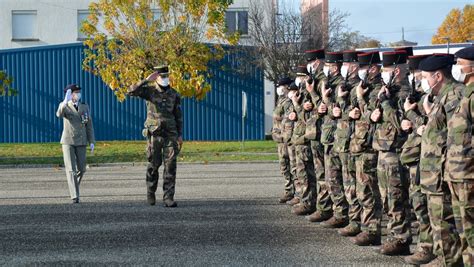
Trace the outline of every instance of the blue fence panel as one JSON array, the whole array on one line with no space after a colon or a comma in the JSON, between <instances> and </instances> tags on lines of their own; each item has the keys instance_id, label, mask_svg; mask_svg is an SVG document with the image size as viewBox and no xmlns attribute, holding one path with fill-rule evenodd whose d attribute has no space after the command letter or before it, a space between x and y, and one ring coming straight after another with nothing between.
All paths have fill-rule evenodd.
<instances>
[{"instance_id":1,"label":"blue fence panel","mask_svg":"<svg viewBox=\"0 0 474 267\"><path fill-rule=\"evenodd\" d=\"M83 89L83 101L90 105L97 140L142 140L141 131L146 114L144 101L129 97L123 104L117 101L112 91L107 88L100 78L82 70L82 61L84 56L82 43L69 44L15 49L0 50L0 69L4 70L15 79L12 87L19 91L19 95L14 97L0 97L0 124L2 131L0 142L59 142L62 129L62 121L55 116L57 106L64 96L63 89L67 84L74 83L80 84ZM210 72L213 76L210 81L213 89L203 101L197 101L193 99L183 99L184 133L184 140L239 140L242 136L241 118L242 114L241 105L242 105L241 92L246 91L248 98L248 110L245 128L245 136L247 140L264 140L264 103L263 72L254 66L243 75L231 70L224 70L223 66L232 66L239 61L239 54L230 54L219 62L211 64Z\"/></svg>"}]
</instances>

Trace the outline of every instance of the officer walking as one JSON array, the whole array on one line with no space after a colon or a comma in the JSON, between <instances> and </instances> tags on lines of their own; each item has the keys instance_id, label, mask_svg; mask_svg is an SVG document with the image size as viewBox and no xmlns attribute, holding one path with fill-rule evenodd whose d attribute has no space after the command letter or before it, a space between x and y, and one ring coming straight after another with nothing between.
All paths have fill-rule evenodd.
<instances>
[{"instance_id":1,"label":"officer walking","mask_svg":"<svg viewBox=\"0 0 474 267\"><path fill-rule=\"evenodd\" d=\"M147 150L147 155L148 163L146 175L147 193L147 203L154 206L156 202L155 193L157 189L159 175L158 170L161 165L164 164L163 177L163 203L165 207L176 207L177 203L174 201L176 177L177 158L183 142L182 137L183 120L180 105L180 96L169 84L169 75L168 66L161 66L153 68L156 71L144 80L131 87L127 93L131 96L139 97L146 100L147 112L147 118L144 124L143 136L148 139Z\"/></svg>"},{"instance_id":2,"label":"officer walking","mask_svg":"<svg viewBox=\"0 0 474 267\"><path fill-rule=\"evenodd\" d=\"M64 125L61 140L65 168L70 195L73 203L79 203L79 186L86 170L86 147L89 142L92 153L94 149L95 140L92 119L90 114L90 110L88 105L84 103L80 103L81 95L81 89L77 84L72 84L67 86L64 90L66 94L64 100L60 103L56 113L57 118L63 118Z\"/></svg>"}]
</instances>

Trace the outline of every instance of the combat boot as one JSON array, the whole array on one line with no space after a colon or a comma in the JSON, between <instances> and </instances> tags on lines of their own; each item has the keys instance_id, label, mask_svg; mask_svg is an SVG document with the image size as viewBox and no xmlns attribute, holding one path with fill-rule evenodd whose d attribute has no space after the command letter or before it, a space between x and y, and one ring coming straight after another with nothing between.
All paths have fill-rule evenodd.
<instances>
[{"instance_id":1,"label":"combat boot","mask_svg":"<svg viewBox=\"0 0 474 267\"><path fill-rule=\"evenodd\" d=\"M284 204L288 202L289 201L290 201L295 197L291 194L289 193L285 193L281 196L283 197L280 197L279 202L280 204Z\"/></svg>"},{"instance_id":2,"label":"combat boot","mask_svg":"<svg viewBox=\"0 0 474 267\"><path fill-rule=\"evenodd\" d=\"M395 238L388 238L382 245L380 249L380 253L384 255L388 255L392 256L397 255L406 255L410 253L410 242L405 241Z\"/></svg>"},{"instance_id":3,"label":"combat boot","mask_svg":"<svg viewBox=\"0 0 474 267\"><path fill-rule=\"evenodd\" d=\"M424 248L418 248L413 255L408 256L404 258L405 262L409 264L416 265L426 264L430 262L436 258L436 257L432 252L430 249Z\"/></svg>"},{"instance_id":4,"label":"combat boot","mask_svg":"<svg viewBox=\"0 0 474 267\"><path fill-rule=\"evenodd\" d=\"M296 197L294 197L294 198L287 202L286 203L291 206L292 206L296 205L300 203L300 199Z\"/></svg>"},{"instance_id":5,"label":"combat boot","mask_svg":"<svg viewBox=\"0 0 474 267\"><path fill-rule=\"evenodd\" d=\"M354 237L350 238L351 242L359 246L377 246L381 244L381 234L378 234L366 232L361 232Z\"/></svg>"},{"instance_id":6,"label":"combat boot","mask_svg":"<svg viewBox=\"0 0 474 267\"><path fill-rule=\"evenodd\" d=\"M298 216L301 216L311 214L313 211L314 213L314 208L308 207L300 203L301 204L294 205L292 209L292 213L293 213Z\"/></svg>"},{"instance_id":7,"label":"combat boot","mask_svg":"<svg viewBox=\"0 0 474 267\"><path fill-rule=\"evenodd\" d=\"M443 257L441 256L439 256L437 257L433 260L426 264L420 266L427 267L443 267L445 266Z\"/></svg>"},{"instance_id":8,"label":"combat boot","mask_svg":"<svg viewBox=\"0 0 474 267\"><path fill-rule=\"evenodd\" d=\"M344 236L355 236L361 232L360 227L358 226L352 225L354 224L350 224L345 227L339 230L338 231L339 235Z\"/></svg>"},{"instance_id":9,"label":"combat boot","mask_svg":"<svg viewBox=\"0 0 474 267\"><path fill-rule=\"evenodd\" d=\"M325 221L321 223L322 226L326 228L340 228L345 227L348 223L348 219L346 218L337 218L333 216L330 219Z\"/></svg>"},{"instance_id":10,"label":"combat boot","mask_svg":"<svg viewBox=\"0 0 474 267\"><path fill-rule=\"evenodd\" d=\"M155 193L147 193L147 202L148 204L153 206L153 204L154 206L156 202Z\"/></svg>"},{"instance_id":11,"label":"combat boot","mask_svg":"<svg viewBox=\"0 0 474 267\"><path fill-rule=\"evenodd\" d=\"M332 213L330 212L325 212L321 213L320 211L317 211L306 217L310 222L322 222L327 220L331 218L332 217Z\"/></svg>"},{"instance_id":12,"label":"combat boot","mask_svg":"<svg viewBox=\"0 0 474 267\"><path fill-rule=\"evenodd\" d=\"M177 203L172 199L168 198L166 199L164 199L163 202L164 207L167 207L172 208L177 207Z\"/></svg>"}]
</instances>

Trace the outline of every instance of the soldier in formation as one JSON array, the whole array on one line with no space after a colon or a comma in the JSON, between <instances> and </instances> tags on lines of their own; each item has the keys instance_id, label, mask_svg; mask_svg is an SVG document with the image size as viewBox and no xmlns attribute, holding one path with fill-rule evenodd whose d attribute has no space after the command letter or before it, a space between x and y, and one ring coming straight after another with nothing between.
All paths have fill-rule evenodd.
<instances>
[{"instance_id":1,"label":"soldier in formation","mask_svg":"<svg viewBox=\"0 0 474 267\"><path fill-rule=\"evenodd\" d=\"M413 48L406 47L383 53L381 58L379 51L363 52L350 51L336 52L313 50L305 52L307 66L298 66L294 83L290 78L282 78L277 86L278 101L274 114L273 136L278 145L282 174L285 178L285 191L279 202L292 205L292 212L297 215L307 215L308 220L329 228L337 228L340 235L350 237L353 243L360 246L380 246L380 253L387 255L408 255L404 261L414 265L429 264L433 266L474 266L474 154L472 147L474 104L474 47L463 48L454 55L447 54L413 55ZM388 216L387 239L382 242L381 222L383 213ZM412 226L417 230L418 240L415 250L410 256L410 246L413 240Z\"/></svg>"}]
</instances>

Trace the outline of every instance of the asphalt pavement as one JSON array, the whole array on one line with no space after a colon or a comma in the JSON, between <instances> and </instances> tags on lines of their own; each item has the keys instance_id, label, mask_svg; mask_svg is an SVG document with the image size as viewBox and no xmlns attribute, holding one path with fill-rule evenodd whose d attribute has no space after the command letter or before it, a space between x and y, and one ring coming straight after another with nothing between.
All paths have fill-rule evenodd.
<instances>
[{"instance_id":1,"label":"asphalt pavement","mask_svg":"<svg viewBox=\"0 0 474 267\"><path fill-rule=\"evenodd\" d=\"M81 185L81 204L73 204L69 198L64 170L60 168L0 168L0 265L140 265L193 266L404 266L402 257L389 257L378 254L375 247L358 247L332 229L326 229L291 214L289 206L278 204L278 198L282 191L283 179L279 174L277 163L246 163L242 164L182 164L178 166L177 191L175 197L180 207L174 209L145 205L146 192L144 179L145 167L127 164L89 168Z\"/></svg>"}]
</instances>

